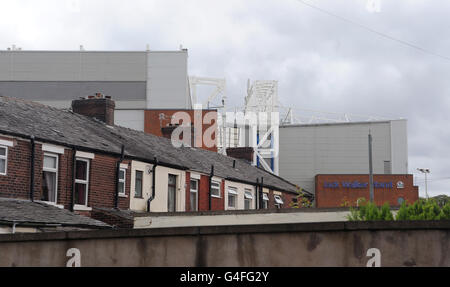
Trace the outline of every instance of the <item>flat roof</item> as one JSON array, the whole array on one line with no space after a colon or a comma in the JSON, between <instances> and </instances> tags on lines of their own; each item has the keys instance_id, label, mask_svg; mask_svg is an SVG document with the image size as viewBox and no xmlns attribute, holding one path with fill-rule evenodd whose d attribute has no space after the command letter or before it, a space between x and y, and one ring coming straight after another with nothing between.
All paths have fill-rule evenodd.
<instances>
[{"instance_id":1,"label":"flat roof","mask_svg":"<svg viewBox=\"0 0 450 287\"><path fill-rule=\"evenodd\" d=\"M340 122L324 123L320 123L300 124L290 124L280 125L280 128L301 127L325 126L340 125L351 125L366 124L370 124L389 123L393 121L407 121L407 119L400 118L400 119L381 120L373 121L365 121L345 122Z\"/></svg>"},{"instance_id":2,"label":"flat roof","mask_svg":"<svg viewBox=\"0 0 450 287\"><path fill-rule=\"evenodd\" d=\"M52 53L106 53L144 53L148 52L153 53L185 53L189 51L187 49L183 49L181 50L119 50L66 50L0 50L0 52L25 53L35 52Z\"/></svg>"}]
</instances>

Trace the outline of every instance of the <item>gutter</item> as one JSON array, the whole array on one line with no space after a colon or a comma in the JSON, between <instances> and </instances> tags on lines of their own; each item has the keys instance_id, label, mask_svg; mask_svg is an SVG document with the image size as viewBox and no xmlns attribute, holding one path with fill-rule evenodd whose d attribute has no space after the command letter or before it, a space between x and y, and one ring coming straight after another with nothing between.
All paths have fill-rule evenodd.
<instances>
[{"instance_id":1,"label":"gutter","mask_svg":"<svg viewBox=\"0 0 450 287\"><path fill-rule=\"evenodd\" d=\"M151 201L153 201L155 197L156 178L156 168L158 164L157 158L155 156L154 161L155 163L153 164L152 171L152 193L148 200L147 201L147 212L150 212L150 207Z\"/></svg>"},{"instance_id":2,"label":"gutter","mask_svg":"<svg viewBox=\"0 0 450 287\"><path fill-rule=\"evenodd\" d=\"M254 186L259 186L254 182L248 181L234 178L230 177L226 177L225 180L227 180L235 182L242 183ZM284 192L286 192L292 194L297 194L297 192L284 189L270 185L263 185L263 187L270 189L279 191Z\"/></svg>"}]
</instances>

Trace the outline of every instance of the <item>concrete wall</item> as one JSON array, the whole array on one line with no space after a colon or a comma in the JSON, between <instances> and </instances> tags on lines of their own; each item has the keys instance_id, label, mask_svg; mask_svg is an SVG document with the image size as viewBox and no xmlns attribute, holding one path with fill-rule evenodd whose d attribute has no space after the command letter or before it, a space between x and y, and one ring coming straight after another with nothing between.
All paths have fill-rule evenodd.
<instances>
[{"instance_id":1,"label":"concrete wall","mask_svg":"<svg viewBox=\"0 0 450 287\"><path fill-rule=\"evenodd\" d=\"M255 266L366 266L373 257L368 251L375 248L380 252L379 261L381 266L450 266L450 221L435 222L427 222L350 222L283 224L212 227L197 227L146 229L35 234L0 235L0 266L65 266L72 256L66 256L68 249L75 248L80 251L80 266Z\"/></svg>"},{"instance_id":2,"label":"concrete wall","mask_svg":"<svg viewBox=\"0 0 450 287\"><path fill-rule=\"evenodd\" d=\"M35 233L39 231L35 228L31 227L20 227L16 226L15 231L17 233ZM13 232L13 227L11 226L4 225L0 225L0 234L9 234Z\"/></svg>"},{"instance_id":3,"label":"concrete wall","mask_svg":"<svg viewBox=\"0 0 450 287\"><path fill-rule=\"evenodd\" d=\"M314 175L319 174L368 174L368 134L370 129L373 140L373 172L380 174L385 173L384 161L391 161L391 173L402 174L407 174L407 149L406 120L393 121L327 124L296 125L280 127L280 144L279 175L288 180L311 192L314 192ZM391 155L394 149L395 155Z\"/></svg>"},{"instance_id":4,"label":"concrete wall","mask_svg":"<svg viewBox=\"0 0 450 287\"><path fill-rule=\"evenodd\" d=\"M150 228L173 227L202 226L248 225L253 224L297 223L318 222L339 222L348 221L347 217L350 213L347 208L319 209L300 208L298 209L278 209L256 210L217 211L197 212L189 212L181 214L166 214L162 213L138 216L134 218L134 228Z\"/></svg>"},{"instance_id":5,"label":"concrete wall","mask_svg":"<svg viewBox=\"0 0 450 287\"><path fill-rule=\"evenodd\" d=\"M168 184L168 177L170 173L177 176L176 207L177 211L185 211L185 184L186 180L184 171L174 169L161 166L157 166L156 171L156 177L155 198L151 203L151 212L167 212ZM130 209L137 211L146 211L148 198L151 196L152 190L152 174L147 172L147 170L152 168L153 165L137 161L132 161L131 188ZM143 171L143 198L135 198L135 178L136 170Z\"/></svg>"}]
</instances>

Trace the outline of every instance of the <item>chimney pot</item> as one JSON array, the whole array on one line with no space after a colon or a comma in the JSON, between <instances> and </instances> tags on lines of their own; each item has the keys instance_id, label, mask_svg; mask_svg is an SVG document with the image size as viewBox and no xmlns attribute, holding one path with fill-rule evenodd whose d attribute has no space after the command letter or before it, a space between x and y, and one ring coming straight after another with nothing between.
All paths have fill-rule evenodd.
<instances>
[{"instance_id":1,"label":"chimney pot","mask_svg":"<svg viewBox=\"0 0 450 287\"><path fill-rule=\"evenodd\" d=\"M72 112L76 113L94 118L104 122L108 125L114 125L114 118L115 102L109 98L102 98L91 96L86 99L78 99L72 101Z\"/></svg>"}]
</instances>

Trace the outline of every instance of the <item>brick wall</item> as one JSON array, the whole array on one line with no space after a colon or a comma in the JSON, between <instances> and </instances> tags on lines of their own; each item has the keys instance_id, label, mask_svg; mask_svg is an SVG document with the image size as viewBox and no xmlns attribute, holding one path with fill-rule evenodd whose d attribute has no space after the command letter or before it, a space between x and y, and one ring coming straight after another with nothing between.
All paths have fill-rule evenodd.
<instances>
[{"instance_id":1,"label":"brick wall","mask_svg":"<svg viewBox=\"0 0 450 287\"><path fill-rule=\"evenodd\" d=\"M0 137L2 139L14 142L14 147L8 147L7 171L7 175L0 175L0 196L3 197L30 199L30 187L31 143L30 141L13 139L4 137ZM41 185L42 171L42 153L40 144L35 144L35 165L34 188L35 192L34 195L35 199L39 199L39 193Z\"/></svg>"},{"instance_id":2,"label":"brick wall","mask_svg":"<svg viewBox=\"0 0 450 287\"><path fill-rule=\"evenodd\" d=\"M199 211L205 211L209 210L209 176L205 175L201 175L199 183ZM211 210L224 210L224 180L222 180L221 183L221 197L219 198L215 197L211 197Z\"/></svg>"},{"instance_id":3,"label":"brick wall","mask_svg":"<svg viewBox=\"0 0 450 287\"><path fill-rule=\"evenodd\" d=\"M316 175L315 179L316 193L315 191L316 203L316 207L339 207L346 203L352 206L356 206L356 201L360 198L365 198L369 201L370 193L368 184L369 180L369 175ZM392 206L398 206L398 200L400 197L410 203L418 200L418 187L413 185L413 175L408 174L402 175L392 175L374 175L374 182L387 183L392 182L392 188L374 188L374 201L377 205L381 205L387 202ZM342 182L367 184L367 187L363 187L359 188L355 186L351 188L342 186ZM400 181L404 183L404 188L398 188L396 184Z\"/></svg>"},{"instance_id":4,"label":"brick wall","mask_svg":"<svg viewBox=\"0 0 450 287\"><path fill-rule=\"evenodd\" d=\"M31 154L31 142L23 139L14 139L14 147L8 147L7 176L0 176L0 196L3 197L30 199L30 176ZM116 190L116 165L118 158L108 155L96 154L94 159L90 160L88 194L88 207L114 207L115 194ZM66 148L63 154L58 154L58 173L57 204L62 205L67 209L70 208L72 193L72 188L73 150ZM43 161L44 153L42 150L42 144L36 143L35 147L34 188L34 200L41 200L41 189L43 173ZM122 209L129 209L129 204L131 172L131 168L129 167L126 174L126 183L125 187L126 197L119 197L118 207ZM89 215L89 212L77 212L84 215ZM11 138L1 137L1 139L12 140ZM130 164L125 159L124 164Z\"/></svg>"},{"instance_id":5,"label":"brick wall","mask_svg":"<svg viewBox=\"0 0 450 287\"><path fill-rule=\"evenodd\" d=\"M294 198L296 198L297 195L285 192L281 192L280 198L281 197L284 203L281 208L283 209L292 207L291 204L292 203ZM274 193L274 191L273 190L269 190L268 197L269 197L269 201L268 208L271 209L275 209L277 208L275 204Z\"/></svg>"},{"instance_id":6,"label":"brick wall","mask_svg":"<svg viewBox=\"0 0 450 287\"><path fill-rule=\"evenodd\" d=\"M189 115L191 120L190 124L194 123L194 110L177 110L164 109L160 110L145 110L144 115L144 132L159 136L163 136L161 128L168 126L171 122L171 118L175 113L180 112L185 112ZM216 122L217 119L217 110L202 110L202 119L208 113L215 113L214 118ZM205 122L202 126L202 137L207 129L214 125L215 121L211 124L206 124ZM212 147L206 147L202 140L202 144L201 148L212 151L217 152L217 146L215 145ZM160 114L164 114L165 119L160 119ZM214 132L213 139L215 135ZM194 137L194 134L191 135Z\"/></svg>"}]
</instances>

